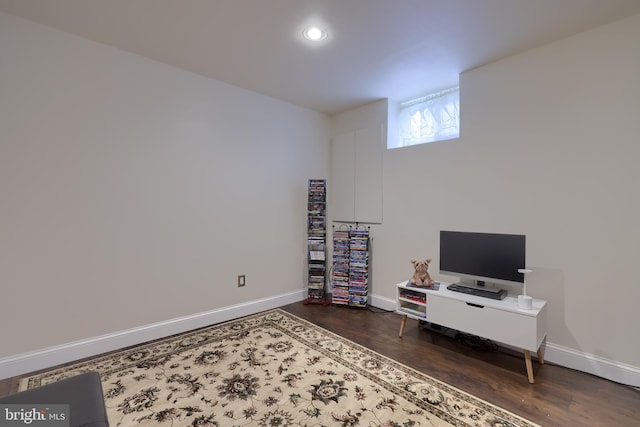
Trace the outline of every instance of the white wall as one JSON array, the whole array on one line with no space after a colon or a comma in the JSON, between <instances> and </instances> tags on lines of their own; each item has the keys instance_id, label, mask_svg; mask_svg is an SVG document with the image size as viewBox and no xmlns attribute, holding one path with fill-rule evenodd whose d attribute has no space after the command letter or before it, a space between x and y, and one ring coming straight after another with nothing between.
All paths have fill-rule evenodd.
<instances>
[{"instance_id":1,"label":"white wall","mask_svg":"<svg viewBox=\"0 0 640 427\"><path fill-rule=\"evenodd\" d=\"M461 139L386 151L384 159L384 223L372 231L375 240L374 293L383 298L394 299L394 285L412 275L411 258L433 257L431 273L439 280L454 280L438 274L439 231L443 229L527 234L528 266L534 270L528 281L529 294L549 301L549 343L558 361L562 352L598 358L600 365L622 366L640 375L640 343L637 339L637 307L640 300L640 284L635 266L640 258L640 199L638 194L640 147L637 140L640 133L640 15L466 72L461 77ZM595 374L601 368L585 366Z\"/></svg>"},{"instance_id":2,"label":"white wall","mask_svg":"<svg viewBox=\"0 0 640 427\"><path fill-rule=\"evenodd\" d=\"M534 272L531 276L531 293L550 301L550 342L591 354L640 367L640 342L632 337L637 334L637 303L640 299L640 284L636 270L640 252L640 199L638 195L640 147L637 140L640 133L640 20L639 16L595 30L464 75L466 121L463 130L477 146L469 150L482 166L497 171L476 185L476 190L486 187L494 189L487 202L504 208L484 216L497 215L495 219L486 218L487 223L504 223L527 232L528 262Z\"/></svg>"},{"instance_id":3,"label":"white wall","mask_svg":"<svg viewBox=\"0 0 640 427\"><path fill-rule=\"evenodd\" d=\"M0 358L85 339L280 294L304 290L305 283L307 179L328 176L330 138L327 116L248 91L234 87L0 13L0 288ZM236 276L246 274L247 286L237 289Z\"/></svg>"}]
</instances>

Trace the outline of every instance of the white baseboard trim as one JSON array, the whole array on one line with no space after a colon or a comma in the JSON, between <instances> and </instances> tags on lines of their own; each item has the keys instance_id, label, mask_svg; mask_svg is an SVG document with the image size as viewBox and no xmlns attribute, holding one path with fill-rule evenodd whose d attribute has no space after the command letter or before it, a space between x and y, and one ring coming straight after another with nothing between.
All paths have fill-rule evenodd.
<instances>
[{"instance_id":1,"label":"white baseboard trim","mask_svg":"<svg viewBox=\"0 0 640 427\"><path fill-rule=\"evenodd\" d=\"M545 361L564 367L580 371L633 387L640 388L640 368L612 360L607 359L579 351L559 345L547 342L544 352L544 357ZM371 305L386 310L396 310L396 300L376 295L371 295Z\"/></svg>"},{"instance_id":2,"label":"white baseboard trim","mask_svg":"<svg viewBox=\"0 0 640 427\"><path fill-rule=\"evenodd\" d=\"M304 290L293 292L204 312L100 336L12 356L0 358L0 380L24 374L127 347L222 322L304 300L305 296Z\"/></svg>"},{"instance_id":3,"label":"white baseboard trim","mask_svg":"<svg viewBox=\"0 0 640 427\"><path fill-rule=\"evenodd\" d=\"M371 305L378 308L389 311L396 311L396 300L392 299L373 294L372 293L371 300Z\"/></svg>"},{"instance_id":4,"label":"white baseboard trim","mask_svg":"<svg viewBox=\"0 0 640 427\"><path fill-rule=\"evenodd\" d=\"M552 343L547 343L544 353L544 359L549 362L565 367L587 373L610 380L615 382L634 387L640 387L640 368L623 363L578 351Z\"/></svg>"},{"instance_id":5,"label":"white baseboard trim","mask_svg":"<svg viewBox=\"0 0 640 427\"><path fill-rule=\"evenodd\" d=\"M8 357L0 359L0 379L4 379L89 357L206 326L226 321L304 300L305 296L304 290L288 293L182 317L127 330ZM554 364L594 375L616 382L640 388L640 368L578 351L548 342L545 349L545 360ZM373 294L370 301L372 306L391 311L396 310L396 300Z\"/></svg>"}]
</instances>

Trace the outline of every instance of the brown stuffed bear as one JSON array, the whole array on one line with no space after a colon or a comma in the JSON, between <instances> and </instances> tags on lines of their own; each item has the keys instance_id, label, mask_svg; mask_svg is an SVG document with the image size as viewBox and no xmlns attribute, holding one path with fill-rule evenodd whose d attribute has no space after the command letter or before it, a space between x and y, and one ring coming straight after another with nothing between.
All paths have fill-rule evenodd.
<instances>
[{"instance_id":1,"label":"brown stuffed bear","mask_svg":"<svg viewBox=\"0 0 640 427\"><path fill-rule=\"evenodd\" d=\"M415 271L410 281L413 284L417 286L430 287L435 283L428 272L429 263L431 262L431 259L424 260L411 260L412 265L413 264Z\"/></svg>"}]
</instances>

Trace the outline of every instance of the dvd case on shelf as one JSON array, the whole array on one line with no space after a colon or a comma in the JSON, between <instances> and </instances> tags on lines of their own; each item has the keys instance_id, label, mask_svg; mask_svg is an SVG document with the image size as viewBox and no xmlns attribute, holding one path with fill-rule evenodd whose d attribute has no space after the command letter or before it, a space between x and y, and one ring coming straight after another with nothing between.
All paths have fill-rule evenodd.
<instances>
[{"instance_id":1,"label":"dvd case on shelf","mask_svg":"<svg viewBox=\"0 0 640 427\"><path fill-rule=\"evenodd\" d=\"M349 244L349 306L365 307L368 302L369 256L369 228L362 226L351 227L350 233Z\"/></svg>"},{"instance_id":2,"label":"dvd case on shelf","mask_svg":"<svg viewBox=\"0 0 640 427\"><path fill-rule=\"evenodd\" d=\"M333 227L332 284L332 304L348 305L349 301L349 226L342 224L337 229Z\"/></svg>"},{"instance_id":3,"label":"dvd case on shelf","mask_svg":"<svg viewBox=\"0 0 640 427\"><path fill-rule=\"evenodd\" d=\"M325 305L329 304L326 293L326 280L327 276L326 267L326 180L322 179L310 179L308 185L307 218L307 233L308 237L307 260L308 273L307 290L307 297L304 302L306 304L313 303L317 303Z\"/></svg>"},{"instance_id":4,"label":"dvd case on shelf","mask_svg":"<svg viewBox=\"0 0 640 427\"><path fill-rule=\"evenodd\" d=\"M333 240L332 273L331 281L332 285L332 303L360 307L366 307L368 303L370 261L369 232L369 227L342 224L333 226Z\"/></svg>"}]
</instances>

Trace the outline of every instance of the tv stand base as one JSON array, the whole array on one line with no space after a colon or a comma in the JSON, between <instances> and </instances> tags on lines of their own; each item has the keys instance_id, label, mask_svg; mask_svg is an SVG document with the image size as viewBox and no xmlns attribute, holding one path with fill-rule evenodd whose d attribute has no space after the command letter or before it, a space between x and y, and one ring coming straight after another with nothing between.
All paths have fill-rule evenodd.
<instances>
[{"instance_id":1,"label":"tv stand base","mask_svg":"<svg viewBox=\"0 0 640 427\"><path fill-rule=\"evenodd\" d=\"M520 309L516 297L508 296L502 300L489 299L451 291L441 285L438 289L420 288L407 286L405 282L397 284L397 313L402 315L399 337L403 335L408 317L438 325L523 350L528 381L534 384L534 374L531 353L535 351L540 365L544 364L543 348L546 341L546 301L533 299L531 309Z\"/></svg>"},{"instance_id":2,"label":"tv stand base","mask_svg":"<svg viewBox=\"0 0 640 427\"><path fill-rule=\"evenodd\" d=\"M524 350L524 356L528 380L532 385L535 381L531 352L528 350ZM403 313L399 333L399 337L402 338L406 325L408 316ZM537 351L538 362L541 366L544 364L542 345Z\"/></svg>"}]
</instances>

